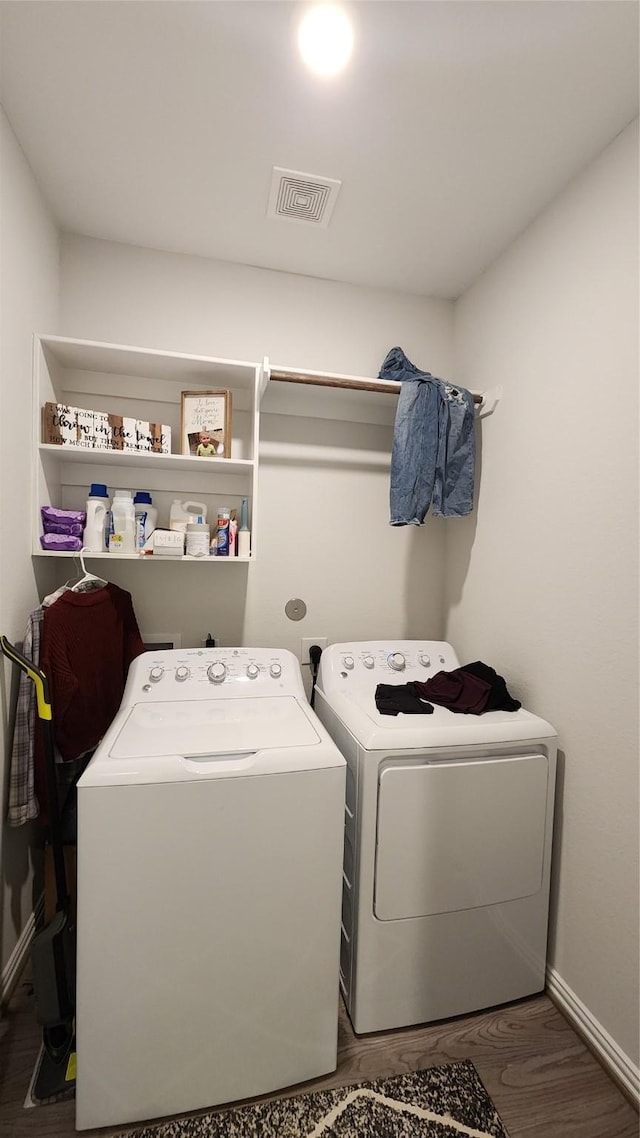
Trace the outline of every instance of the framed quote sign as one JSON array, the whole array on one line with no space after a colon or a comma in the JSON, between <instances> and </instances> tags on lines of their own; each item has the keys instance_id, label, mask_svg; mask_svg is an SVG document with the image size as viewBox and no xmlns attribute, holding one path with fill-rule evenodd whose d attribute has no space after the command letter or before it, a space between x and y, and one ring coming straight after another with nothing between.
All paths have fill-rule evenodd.
<instances>
[{"instance_id":1,"label":"framed quote sign","mask_svg":"<svg viewBox=\"0 0 640 1138\"><path fill-rule=\"evenodd\" d=\"M208 457L229 458L231 451L231 393L228 389L219 391L185 391L181 393L181 454L197 457Z\"/></svg>"}]
</instances>

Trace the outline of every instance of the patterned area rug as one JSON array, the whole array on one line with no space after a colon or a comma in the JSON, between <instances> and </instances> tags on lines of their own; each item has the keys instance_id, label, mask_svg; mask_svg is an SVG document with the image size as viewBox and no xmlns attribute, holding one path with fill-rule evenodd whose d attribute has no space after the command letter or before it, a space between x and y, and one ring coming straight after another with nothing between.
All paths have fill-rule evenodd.
<instances>
[{"instance_id":1,"label":"patterned area rug","mask_svg":"<svg viewBox=\"0 0 640 1138\"><path fill-rule=\"evenodd\" d=\"M356 1084L329 1091L315 1092L173 1121L126 1132L126 1138L509 1138L471 1061L463 1061L412 1073Z\"/></svg>"}]
</instances>

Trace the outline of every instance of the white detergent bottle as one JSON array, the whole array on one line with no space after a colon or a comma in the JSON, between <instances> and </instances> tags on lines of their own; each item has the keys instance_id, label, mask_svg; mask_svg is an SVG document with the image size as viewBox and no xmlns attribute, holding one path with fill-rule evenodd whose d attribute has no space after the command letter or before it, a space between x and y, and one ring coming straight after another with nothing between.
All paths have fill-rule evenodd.
<instances>
[{"instance_id":1,"label":"white detergent bottle","mask_svg":"<svg viewBox=\"0 0 640 1138\"><path fill-rule=\"evenodd\" d=\"M136 519L136 545L138 549L143 549L148 538L157 527L158 510L152 505L151 495L146 491L137 491L134 497L134 511Z\"/></svg>"},{"instance_id":2,"label":"white detergent bottle","mask_svg":"<svg viewBox=\"0 0 640 1138\"><path fill-rule=\"evenodd\" d=\"M174 499L170 508L170 513L169 528L172 530L180 531L186 534L186 528L188 524L197 524L199 517L202 524L206 524L207 507L205 503L193 501L182 501L179 499Z\"/></svg>"},{"instance_id":3,"label":"white detergent bottle","mask_svg":"<svg viewBox=\"0 0 640 1138\"><path fill-rule=\"evenodd\" d=\"M106 531L108 526L109 504L108 490L105 484L91 484L86 504L86 523L83 535L83 549L92 552L106 552Z\"/></svg>"},{"instance_id":4,"label":"white detergent bottle","mask_svg":"<svg viewBox=\"0 0 640 1138\"><path fill-rule=\"evenodd\" d=\"M133 499L130 490L116 490L112 504L109 543L109 553L132 554L136 552L136 522Z\"/></svg>"}]
</instances>

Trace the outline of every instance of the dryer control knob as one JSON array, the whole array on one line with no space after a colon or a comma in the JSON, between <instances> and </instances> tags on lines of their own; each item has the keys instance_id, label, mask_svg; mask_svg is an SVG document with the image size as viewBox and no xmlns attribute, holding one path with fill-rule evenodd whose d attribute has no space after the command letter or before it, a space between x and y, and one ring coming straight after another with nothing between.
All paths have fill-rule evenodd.
<instances>
[{"instance_id":1,"label":"dryer control knob","mask_svg":"<svg viewBox=\"0 0 640 1138\"><path fill-rule=\"evenodd\" d=\"M400 671L404 670L406 663L405 656L401 653L397 652L395 653L391 653L388 657L388 662L391 668L396 671Z\"/></svg>"},{"instance_id":2,"label":"dryer control knob","mask_svg":"<svg viewBox=\"0 0 640 1138\"><path fill-rule=\"evenodd\" d=\"M175 677L176 681L180 682L184 682L189 678L190 672L188 667L184 666L179 666L175 672Z\"/></svg>"},{"instance_id":3,"label":"dryer control knob","mask_svg":"<svg viewBox=\"0 0 640 1138\"><path fill-rule=\"evenodd\" d=\"M419 655L419 663L424 667L428 668L431 664L430 657L424 653Z\"/></svg>"},{"instance_id":4,"label":"dryer control knob","mask_svg":"<svg viewBox=\"0 0 640 1138\"><path fill-rule=\"evenodd\" d=\"M364 666L368 669L372 669L374 666L374 658L370 655L366 655L363 659Z\"/></svg>"},{"instance_id":5,"label":"dryer control knob","mask_svg":"<svg viewBox=\"0 0 640 1138\"><path fill-rule=\"evenodd\" d=\"M226 667L224 663L220 661L209 666L207 670L207 674L209 681L216 684L224 681L226 674Z\"/></svg>"},{"instance_id":6,"label":"dryer control knob","mask_svg":"<svg viewBox=\"0 0 640 1138\"><path fill-rule=\"evenodd\" d=\"M246 673L250 679L254 679L258 677L259 673L259 667L254 663L252 663L247 666Z\"/></svg>"},{"instance_id":7,"label":"dryer control knob","mask_svg":"<svg viewBox=\"0 0 640 1138\"><path fill-rule=\"evenodd\" d=\"M346 655L343 659L343 663L344 667L351 671L354 667L354 658L350 655Z\"/></svg>"},{"instance_id":8,"label":"dryer control knob","mask_svg":"<svg viewBox=\"0 0 640 1138\"><path fill-rule=\"evenodd\" d=\"M151 668L149 675L150 682L157 683L161 679L164 673L164 668L160 666L155 666Z\"/></svg>"},{"instance_id":9,"label":"dryer control knob","mask_svg":"<svg viewBox=\"0 0 640 1138\"><path fill-rule=\"evenodd\" d=\"M269 669L270 675L274 678L279 678L282 673L282 668L280 662L275 662L270 665Z\"/></svg>"}]
</instances>

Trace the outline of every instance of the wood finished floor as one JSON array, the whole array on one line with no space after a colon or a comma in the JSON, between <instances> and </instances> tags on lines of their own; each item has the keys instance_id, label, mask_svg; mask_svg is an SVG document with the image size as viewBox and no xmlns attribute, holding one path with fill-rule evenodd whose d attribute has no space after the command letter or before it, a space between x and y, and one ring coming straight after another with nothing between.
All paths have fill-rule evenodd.
<instances>
[{"instance_id":1,"label":"wood finished floor","mask_svg":"<svg viewBox=\"0 0 640 1138\"><path fill-rule=\"evenodd\" d=\"M638 1138L640 1131L637 1113L549 999L543 994L499 1009L426 1026L356 1038L342 1006L340 1015L338 1069L333 1075L281 1092L294 1094L429 1067L466 1058L473 1061L506 1126L510 1138ZM40 1045L29 979L20 981L5 1017L0 1022L0 1138L71 1138L75 1135L73 1099L27 1110L23 1106ZM126 1132L126 1126L83 1132L101 1138Z\"/></svg>"}]
</instances>

